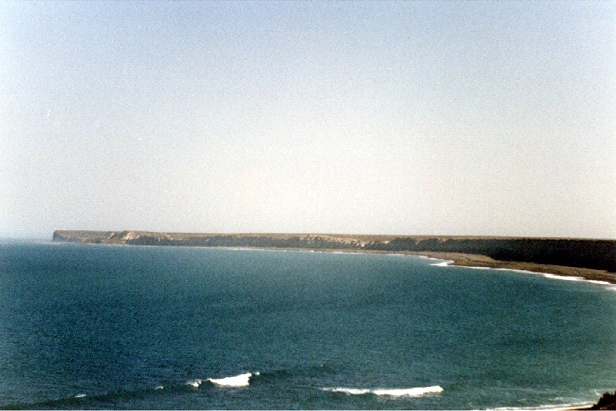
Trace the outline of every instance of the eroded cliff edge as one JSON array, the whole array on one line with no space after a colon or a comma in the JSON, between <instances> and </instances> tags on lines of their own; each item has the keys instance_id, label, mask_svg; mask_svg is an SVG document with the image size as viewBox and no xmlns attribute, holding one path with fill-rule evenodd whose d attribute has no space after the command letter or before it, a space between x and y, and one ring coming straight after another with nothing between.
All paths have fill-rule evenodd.
<instances>
[{"instance_id":1,"label":"eroded cliff edge","mask_svg":"<svg viewBox=\"0 0 616 411\"><path fill-rule=\"evenodd\" d=\"M478 265L528 269L532 271L541 271L533 265L566 267L604 271L606 275L595 278L616 283L616 240L569 239L481 237L453 237L354 235L304 234L220 234L170 233L135 231L66 231L58 230L53 233L53 241L105 244L175 246L275 248L288 249L333 250L342 250L372 252L398 252L421 253L453 259L460 265ZM562 272L564 271L542 270L565 275L585 275L583 270ZM463 258L460 254L483 256L488 258ZM524 263L528 266L518 266Z\"/></svg>"}]
</instances>

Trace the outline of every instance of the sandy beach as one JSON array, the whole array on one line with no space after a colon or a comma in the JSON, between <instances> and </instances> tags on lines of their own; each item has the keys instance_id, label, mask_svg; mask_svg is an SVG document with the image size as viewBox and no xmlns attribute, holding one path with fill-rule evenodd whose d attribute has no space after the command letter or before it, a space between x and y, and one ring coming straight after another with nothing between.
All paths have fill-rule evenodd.
<instances>
[{"instance_id":1,"label":"sandy beach","mask_svg":"<svg viewBox=\"0 0 616 411\"><path fill-rule=\"evenodd\" d=\"M405 254L426 256L426 257L452 261L451 265L463 266L526 271L541 274L547 274L557 276L577 278L593 281L598 281L612 284L616 284L616 273L610 273L604 270L600 270L554 265L526 262L504 261L495 260L489 257L482 255L456 253L438 252L409 252Z\"/></svg>"}]
</instances>

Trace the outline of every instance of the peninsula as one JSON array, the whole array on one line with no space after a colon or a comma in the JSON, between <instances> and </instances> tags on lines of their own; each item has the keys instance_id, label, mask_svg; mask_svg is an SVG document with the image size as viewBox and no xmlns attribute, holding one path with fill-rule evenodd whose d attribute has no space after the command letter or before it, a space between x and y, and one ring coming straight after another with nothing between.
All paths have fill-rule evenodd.
<instances>
[{"instance_id":1,"label":"peninsula","mask_svg":"<svg viewBox=\"0 0 616 411\"><path fill-rule=\"evenodd\" d=\"M616 240L543 238L447 236L348 235L326 234L228 234L172 233L137 231L70 231L58 230L53 233L53 241L95 244L158 246L233 247L327 251L339 251L385 253L400 253L420 255L453 261L453 265L523 270L565 276L583 277L590 280L616 283Z\"/></svg>"}]
</instances>

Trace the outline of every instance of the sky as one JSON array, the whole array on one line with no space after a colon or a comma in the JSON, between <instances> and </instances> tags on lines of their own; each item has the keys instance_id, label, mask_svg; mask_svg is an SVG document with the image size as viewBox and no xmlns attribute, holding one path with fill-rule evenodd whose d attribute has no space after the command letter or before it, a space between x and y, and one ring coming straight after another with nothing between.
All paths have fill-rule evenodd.
<instances>
[{"instance_id":1,"label":"sky","mask_svg":"<svg viewBox=\"0 0 616 411\"><path fill-rule=\"evenodd\" d=\"M0 236L49 238L55 229L124 230L224 233L323 233L561 237L616 239L616 1L432 1L376 2L296 1L223 2L173 1L5 1L0 2Z\"/></svg>"}]
</instances>

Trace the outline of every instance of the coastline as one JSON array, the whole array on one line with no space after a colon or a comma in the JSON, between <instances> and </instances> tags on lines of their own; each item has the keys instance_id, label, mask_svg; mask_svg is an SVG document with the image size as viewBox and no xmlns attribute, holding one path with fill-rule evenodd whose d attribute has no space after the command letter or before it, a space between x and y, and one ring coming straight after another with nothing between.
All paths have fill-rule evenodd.
<instances>
[{"instance_id":1,"label":"coastline","mask_svg":"<svg viewBox=\"0 0 616 411\"><path fill-rule=\"evenodd\" d=\"M344 249L312 249L265 247L245 247L239 248L221 247L219 248L255 250L290 251L319 252L336 253L363 254L405 255L422 257L441 261L448 265L480 269L490 269L515 271L532 274L551 276L556 279L582 281L582 280L604 285L616 285L616 273L612 273L602 270L525 262L507 261L496 260L484 255L476 254L429 251L416 252L412 251L395 251Z\"/></svg>"},{"instance_id":2,"label":"coastline","mask_svg":"<svg viewBox=\"0 0 616 411\"><path fill-rule=\"evenodd\" d=\"M602 284L616 284L616 240L496 237L450 236L404 236L382 235L265 233L226 234L222 233L181 233L165 232L56 230L51 241L90 244L136 245L145 246L175 246L297 250L324 252L374 253L417 255L449 261L455 266L514 270L558 277L563 280L585 280Z\"/></svg>"},{"instance_id":3,"label":"coastline","mask_svg":"<svg viewBox=\"0 0 616 411\"><path fill-rule=\"evenodd\" d=\"M292 251L303 252L312 252L358 254L406 255L422 257L441 261L447 263L442 266L448 265L480 269L508 270L531 274L554 276L558 279L565 280L586 281L606 285L616 285L616 274L603 270L526 262L496 260L484 255L478 254L429 251L396 251L353 249L338 249L275 247L268 247L246 246L241 247L225 246L201 246L201 248L216 248L234 250ZM78 242L82 244L89 244L113 246L139 246L148 247L148 245L136 245L121 243L100 243ZM183 246L192 248L197 246Z\"/></svg>"},{"instance_id":4,"label":"coastline","mask_svg":"<svg viewBox=\"0 0 616 411\"><path fill-rule=\"evenodd\" d=\"M569 277L572 279L582 279L603 284L616 284L616 273L612 273L602 270L555 265L543 264L528 262L504 261L496 260L484 255L460 253L434 252L425 251L427 252L408 252L404 254L419 255L440 260L451 261L451 265L464 267L477 268L501 269L519 271L538 274L546 274L561 277Z\"/></svg>"}]
</instances>

